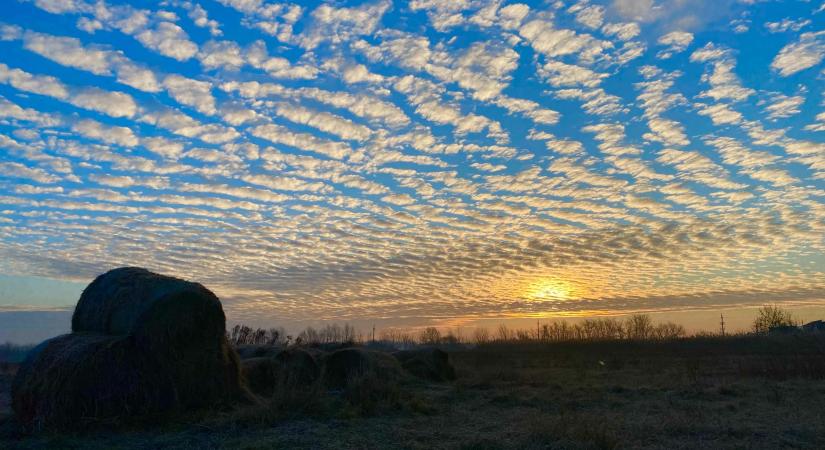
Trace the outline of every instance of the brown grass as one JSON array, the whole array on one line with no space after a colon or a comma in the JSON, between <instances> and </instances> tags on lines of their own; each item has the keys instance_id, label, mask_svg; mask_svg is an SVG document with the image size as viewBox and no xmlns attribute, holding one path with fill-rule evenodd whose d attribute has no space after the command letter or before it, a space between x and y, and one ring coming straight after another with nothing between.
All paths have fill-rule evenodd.
<instances>
[{"instance_id":1,"label":"brown grass","mask_svg":"<svg viewBox=\"0 0 825 450\"><path fill-rule=\"evenodd\" d=\"M449 353L459 378L453 382L437 383L403 380L395 385L366 374L348 379L345 387L330 389L319 382L306 390L285 386L264 404L227 411L202 412L163 427L139 430L129 429L89 434L30 437L12 441L11 448L65 447L91 449L126 448L352 448L464 449L684 449L703 448L726 449L825 448L825 413L821 407L825 392L825 378L818 369L786 369L777 377L775 370L749 371L742 367L796 367L793 361L819 357L819 341L809 342L790 337L763 337L708 338L649 343L640 342L495 345Z\"/></svg>"}]
</instances>

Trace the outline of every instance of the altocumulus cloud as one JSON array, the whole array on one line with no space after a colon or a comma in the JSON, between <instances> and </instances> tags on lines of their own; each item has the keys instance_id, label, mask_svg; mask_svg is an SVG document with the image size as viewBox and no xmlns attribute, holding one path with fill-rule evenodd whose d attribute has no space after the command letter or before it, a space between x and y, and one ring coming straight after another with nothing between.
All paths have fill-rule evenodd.
<instances>
[{"instance_id":1,"label":"altocumulus cloud","mask_svg":"<svg viewBox=\"0 0 825 450\"><path fill-rule=\"evenodd\" d=\"M0 273L84 281L115 265L139 265L205 282L223 297L231 320L255 322L400 318L409 323L451 318L699 308L754 304L766 301L810 302L823 299L825 156L822 82L825 33L815 27L825 12L808 3L716 2L712 14L698 14L708 3L632 0L556 2L477 0L463 2L431 0L273 3L237 0L139 2L10 0L0 34ZM553 283L562 294L550 298L533 295L540 283ZM0 309L20 311L32 305L0 302Z\"/></svg>"}]
</instances>

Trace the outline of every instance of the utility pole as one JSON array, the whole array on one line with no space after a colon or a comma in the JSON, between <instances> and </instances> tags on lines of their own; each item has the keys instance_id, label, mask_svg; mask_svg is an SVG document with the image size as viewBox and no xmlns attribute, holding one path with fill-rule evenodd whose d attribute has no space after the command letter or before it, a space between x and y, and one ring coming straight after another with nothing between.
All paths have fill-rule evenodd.
<instances>
[{"instance_id":1,"label":"utility pole","mask_svg":"<svg viewBox=\"0 0 825 450\"><path fill-rule=\"evenodd\" d=\"M372 342L375 342L375 326L373 323L372 332Z\"/></svg>"},{"instance_id":2,"label":"utility pole","mask_svg":"<svg viewBox=\"0 0 825 450\"><path fill-rule=\"evenodd\" d=\"M721 332L721 336L725 337L725 323L723 314L720 313L720 320Z\"/></svg>"},{"instance_id":3,"label":"utility pole","mask_svg":"<svg viewBox=\"0 0 825 450\"><path fill-rule=\"evenodd\" d=\"M537 318L537 328L536 341L537 341L541 340L540 329L539 321Z\"/></svg>"}]
</instances>

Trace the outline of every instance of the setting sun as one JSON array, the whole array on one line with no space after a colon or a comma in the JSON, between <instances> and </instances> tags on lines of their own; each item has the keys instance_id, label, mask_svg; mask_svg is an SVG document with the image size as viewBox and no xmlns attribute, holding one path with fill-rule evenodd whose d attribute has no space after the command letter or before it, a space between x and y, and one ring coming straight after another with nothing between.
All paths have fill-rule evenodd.
<instances>
[{"instance_id":1,"label":"setting sun","mask_svg":"<svg viewBox=\"0 0 825 450\"><path fill-rule=\"evenodd\" d=\"M529 289L527 297L531 300L539 300L543 301L550 300L566 300L571 298L572 289L569 284L561 280L555 279L543 279L532 284Z\"/></svg>"}]
</instances>

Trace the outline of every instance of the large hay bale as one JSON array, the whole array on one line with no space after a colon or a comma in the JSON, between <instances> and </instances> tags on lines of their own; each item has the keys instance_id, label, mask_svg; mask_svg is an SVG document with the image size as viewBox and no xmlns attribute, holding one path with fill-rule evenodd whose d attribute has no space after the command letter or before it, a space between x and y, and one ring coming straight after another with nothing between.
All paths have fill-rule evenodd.
<instances>
[{"instance_id":1,"label":"large hay bale","mask_svg":"<svg viewBox=\"0 0 825 450\"><path fill-rule=\"evenodd\" d=\"M97 277L83 292L76 306L72 319L72 332L93 332L110 335L133 335L140 345L151 350L166 349L184 352L193 347L200 349L207 347L217 350L222 344L222 339L225 335L225 317L219 299L209 290L199 284L154 273L142 268L124 267L109 271Z\"/></svg>"},{"instance_id":2,"label":"large hay bale","mask_svg":"<svg viewBox=\"0 0 825 450\"><path fill-rule=\"evenodd\" d=\"M97 277L83 292L72 316L72 332L92 332L110 335L131 336L140 349L166 365L182 405L186 407L199 407L232 400L245 395L241 383L240 364L237 355L225 337L225 317L219 298L200 284L153 273L143 268L125 267L112 270Z\"/></svg>"},{"instance_id":3,"label":"large hay bale","mask_svg":"<svg viewBox=\"0 0 825 450\"><path fill-rule=\"evenodd\" d=\"M388 381L399 381L403 376L402 370L398 361L390 355L385 353L366 350L361 348L345 348L326 355L323 362L323 375L325 383L330 387L337 388L344 388L347 384L348 380L365 375L375 376Z\"/></svg>"},{"instance_id":4,"label":"large hay bale","mask_svg":"<svg viewBox=\"0 0 825 450\"><path fill-rule=\"evenodd\" d=\"M402 367L408 372L417 377L436 382L455 380L455 370L449 361L449 355L442 350L435 348L428 348L426 349L400 351L392 354L401 362Z\"/></svg>"},{"instance_id":5,"label":"large hay bale","mask_svg":"<svg viewBox=\"0 0 825 450\"><path fill-rule=\"evenodd\" d=\"M60 428L86 420L99 419L113 420L126 416L173 411L179 404L175 387L164 365L139 349L132 337L115 337L92 334L68 334L47 340L35 348L20 367L12 385L12 406L21 424L36 431L45 427Z\"/></svg>"}]
</instances>

